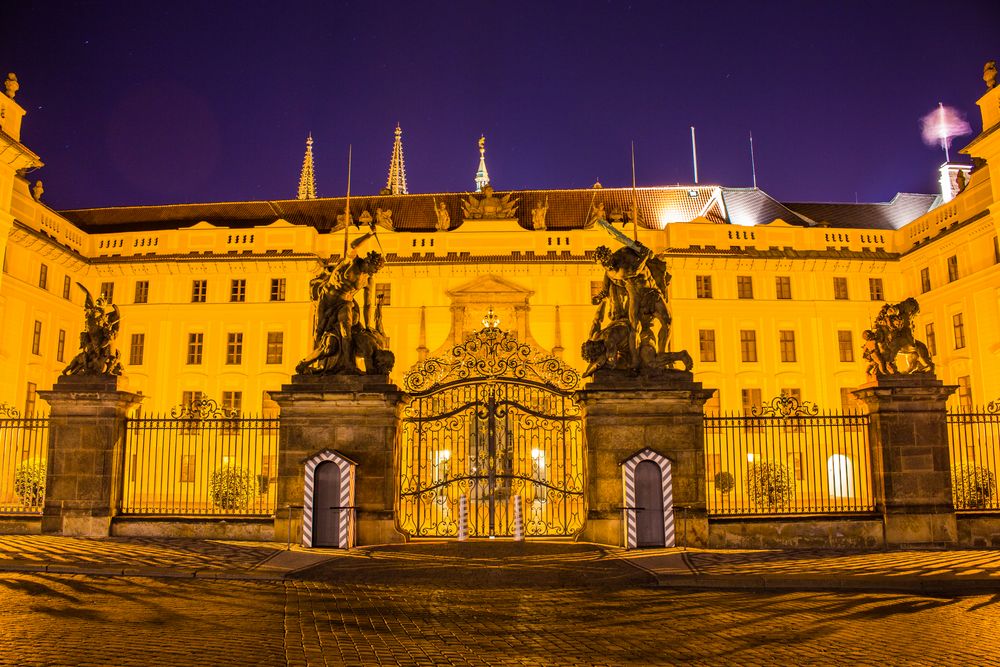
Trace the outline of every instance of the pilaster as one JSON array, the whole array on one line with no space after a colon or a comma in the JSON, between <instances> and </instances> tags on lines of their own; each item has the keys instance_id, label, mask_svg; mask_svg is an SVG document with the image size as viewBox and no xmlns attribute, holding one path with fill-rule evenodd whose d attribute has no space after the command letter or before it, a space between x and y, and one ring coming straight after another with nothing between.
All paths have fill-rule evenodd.
<instances>
[{"instance_id":1,"label":"pilaster","mask_svg":"<svg viewBox=\"0 0 1000 667\"><path fill-rule=\"evenodd\" d=\"M708 546L704 445L704 404L713 393L694 380L689 372L675 371L658 378L634 377L620 371L598 371L588 386L576 393L582 409L587 442L587 487L588 517L581 539L594 542L622 546L624 542L623 490L620 464L629 456L642 448L647 447L669 458L673 467L673 489L677 544L688 546Z\"/></svg>"},{"instance_id":2,"label":"pilaster","mask_svg":"<svg viewBox=\"0 0 1000 667\"><path fill-rule=\"evenodd\" d=\"M126 391L126 380L119 376L61 376L51 391L38 391L39 396L50 404L48 458L45 499L41 532L86 537L105 537L111 535L111 520L117 513L122 485L125 417L142 399L141 395Z\"/></svg>"},{"instance_id":3,"label":"pilaster","mask_svg":"<svg viewBox=\"0 0 1000 667\"><path fill-rule=\"evenodd\" d=\"M866 404L870 417L869 443L876 507L883 515L886 546L954 545L957 540L957 528L952 496L948 432L946 420L946 400L958 387L944 384L932 376L905 375L880 378L855 390L854 395Z\"/></svg>"},{"instance_id":4,"label":"pilaster","mask_svg":"<svg viewBox=\"0 0 1000 667\"><path fill-rule=\"evenodd\" d=\"M355 510L357 545L403 542L403 536L395 530L394 507L396 494L395 449L399 417L404 395L386 376L363 376L293 376L291 383L269 394L281 408L275 532L275 540L301 542L304 491L304 460L323 449L333 449L357 463L355 478Z\"/></svg>"}]
</instances>

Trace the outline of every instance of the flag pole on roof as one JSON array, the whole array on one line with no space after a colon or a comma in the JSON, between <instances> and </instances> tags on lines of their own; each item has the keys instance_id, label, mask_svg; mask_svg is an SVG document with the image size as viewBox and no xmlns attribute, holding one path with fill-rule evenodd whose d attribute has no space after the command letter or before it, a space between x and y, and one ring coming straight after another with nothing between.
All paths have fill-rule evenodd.
<instances>
[{"instance_id":1,"label":"flag pole on roof","mask_svg":"<svg viewBox=\"0 0 1000 667\"><path fill-rule=\"evenodd\" d=\"M345 210L344 240L343 255L346 258L348 250L348 240L349 228L351 223L350 202L351 165L352 159L352 145L349 144L348 171Z\"/></svg>"},{"instance_id":2,"label":"flag pole on roof","mask_svg":"<svg viewBox=\"0 0 1000 667\"><path fill-rule=\"evenodd\" d=\"M632 177L632 211L633 233L633 240L637 242L637 228L638 212L635 163L634 140L631 143L631 155Z\"/></svg>"}]
</instances>

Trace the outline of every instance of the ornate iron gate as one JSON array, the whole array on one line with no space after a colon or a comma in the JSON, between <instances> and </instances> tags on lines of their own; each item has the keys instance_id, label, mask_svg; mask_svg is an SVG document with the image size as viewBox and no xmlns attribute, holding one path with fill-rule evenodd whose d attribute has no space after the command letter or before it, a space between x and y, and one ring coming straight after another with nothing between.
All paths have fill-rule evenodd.
<instances>
[{"instance_id":1,"label":"ornate iron gate","mask_svg":"<svg viewBox=\"0 0 1000 667\"><path fill-rule=\"evenodd\" d=\"M404 409L399 457L399 504L397 515L400 528L413 537L458 535L459 497L467 496L469 536L509 536L514 533L514 496L521 496L526 536L567 536L578 533L585 519L584 486L584 459L580 411L571 394L579 375L559 359L539 352L496 327L496 321L487 319L487 326L443 357L422 362L403 379L412 399Z\"/></svg>"}]
</instances>

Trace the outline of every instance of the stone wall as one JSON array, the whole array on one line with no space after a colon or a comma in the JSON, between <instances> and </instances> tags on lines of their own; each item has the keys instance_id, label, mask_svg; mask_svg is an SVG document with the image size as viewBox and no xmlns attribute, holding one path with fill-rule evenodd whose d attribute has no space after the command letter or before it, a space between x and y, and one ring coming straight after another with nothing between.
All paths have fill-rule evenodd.
<instances>
[{"instance_id":1,"label":"stone wall","mask_svg":"<svg viewBox=\"0 0 1000 667\"><path fill-rule=\"evenodd\" d=\"M880 517L856 517L811 516L807 517L767 518L710 519L708 546L714 548L878 548L884 547L883 523Z\"/></svg>"},{"instance_id":2,"label":"stone wall","mask_svg":"<svg viewBox=\"0 0 1000 667\"><path fill-rule=\"evenodd\" d=\"M1000 548L1000 513L981 514L957 513L958 539L959 546L983 548L985 547Z\"/></svg>"},{"instance_id":3,"label":"stone wall","mask_svg":"<svg viewBox=\"0 0 1000 667\"><path fill-rule=\"evenodd\" d=\"M274 522L270 517L257 519L234 517L230 519L218 518L192 518L118 517L113 521L111 535L118 537L159 537L267 541L274 541Z\"/></svg>"}]
</instances>

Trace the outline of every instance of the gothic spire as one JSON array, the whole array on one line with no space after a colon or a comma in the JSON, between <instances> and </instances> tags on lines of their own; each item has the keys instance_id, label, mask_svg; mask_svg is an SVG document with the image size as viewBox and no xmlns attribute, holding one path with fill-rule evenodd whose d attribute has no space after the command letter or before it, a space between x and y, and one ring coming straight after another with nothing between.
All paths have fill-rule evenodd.
<instances>
[{"instance_id":1,"label":"gothic spire","mask_svg":"<svg viewBox=\"0 0 1000 667\"><path fill-rule=\"evenodd\" d=\"M308 199L316 199L316 194L313 153L313 139L310 132L306 141L306 149L299 182L297 198L301 200Z\"/></svg>"},{"instance_id":2,"label":"gothic spire","mask_svg":"<svg viewBox=\"0 0 1000 667\"><path fill-rule=\"evenodd\" d=\"M390 163L386 188L389 194L395 195L402 194L408 194L401 138L402 131L398 123L395 132L395 138Z\"/></svg>"},{"instance_id":3,"label":"gothic spire","mask_svg":"<svg viewBox=\"0 0 1000 667\"><path fill-rule=\"evenodd\" d=\"M478 143L479 147L480 157L479 165L475 180L476 184L476 192L481 192L484 187L489 184L489 177L485 162L485 138L482 134Z\"/></svg>"}]
</instances>

